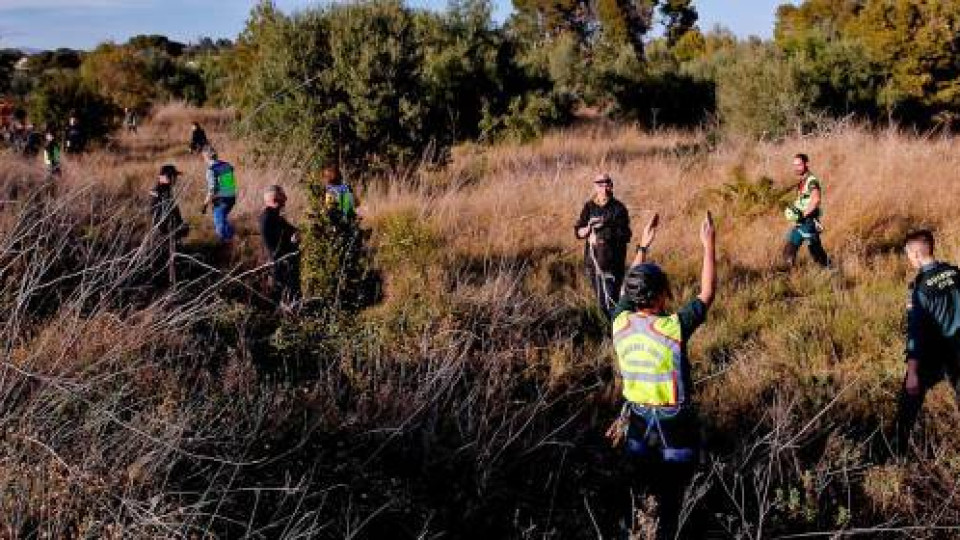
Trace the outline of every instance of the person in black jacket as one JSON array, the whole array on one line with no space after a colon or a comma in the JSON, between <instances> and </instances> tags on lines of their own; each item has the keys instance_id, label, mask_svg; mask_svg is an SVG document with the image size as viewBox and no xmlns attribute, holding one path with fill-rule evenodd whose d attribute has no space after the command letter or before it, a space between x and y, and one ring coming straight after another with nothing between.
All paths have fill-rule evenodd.
<instances>
[{"instance_id":1,"label":"person in black jacket","mask_svg":"<svg viewBox=\"0 0 960 540\"><path fill-rule=\"evenodd\" d=\"M618 200L613 197L613 182L609 175L601 174L594 179L594 197L585 204L575 225L576 238L586 240L584 253L586 274L596 294L598 305L605 314L611 315L618 301L625 272L627 246L631 239L630 220L627 208Z\"/></svg>"},{"instance_id":2,"label":"person in black jacket","mask_svg":"<svg viewBox=\"0 0 960 540\"><path fill-rule=\"evenodd\" d=\"M191 135L189 146L190 152L194 154L198 154L203 151L203 149L210 145L207 136L205 132L198 122L192 122Z\"/></svg>"},{"instance_id":3,"label":"person in black jacket","mask_svg":"<svg viewBox=\"0 0 960 540\"><path fill-rule=\"evenodd\" d=\"M65 149L67 153L76 154L83 152L86 141L82 130L79 124L79 120L74 116L70 116L69 121L64 140L65 140Z\"/></svg>"},{"instance_id":4,"label":"person in black jacket","mask_svg":"<svg viewBox=\"0 0 960 540\"><path fill-rule=\"evenodd\" d=\"M906 452L911 431L921 410L926 393L934 386L945 379L950 383L956 397L960 403L960 268L934 259L934 235L928 230L921 230L908 234L904 251L911 265L918 273L912 284L907 311L906 360L906 372L898 409L896 453L903 456Z\"/></svg>"},{"instance_id":5,"label":"person in black jacket","mask_svg":"<svg viewBox=\"0 0 960 540\"><path fill-rule=\"evenodd\" d=\"M174 195L173 188L177 179L181 174L174 165L166 164L161 167L156 184L150 192L150 209L152 224L152 233L156 247L156 267L167 269L170 283L175 282L174 265L174 256L179 249L182 239L187 236L189 229L182 216Z\"/></svg>"},{"instance_id":6,"label":"person in black jacket","mask_svg":"<svg viewBox=\"0 0 960 540\"><path fill-rule=\"evenodd\" d=\"M300 260L298 230L281 215L286 202L286 194L280 185L270 185L264 192L264 209L260 217L260 232L267 256L273 267L271 286L271 298L281 307L298 301L300 297Z\"/></svg>"},{"instance_id":7,"label":"person in black jacket","mask_svg":"<svg viewBox=\"0 0 960 540\"><path fill-rule=\"evenodd\" d=\"M150 192L150 207L153 230L163 238L171 237L178 242L188 234L189 229L183 218L174 196L173 189L175 182L182 173L173 165L168 164L161 167L156 184Z\"/></svg>"}]
</instances>

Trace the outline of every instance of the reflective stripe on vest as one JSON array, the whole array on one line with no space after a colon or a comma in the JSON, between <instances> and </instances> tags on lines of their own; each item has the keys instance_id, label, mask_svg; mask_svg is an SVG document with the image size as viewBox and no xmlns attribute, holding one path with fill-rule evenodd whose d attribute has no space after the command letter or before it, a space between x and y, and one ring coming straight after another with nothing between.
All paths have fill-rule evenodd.
<instances>
[{"instance_id":1,"label":"reflective stripe on vest","mask_svg":"<svg viewBox=\"0 0 960 540\"><path fill-rule=\"evenodd\" d=\"M685 400L681 370L681 329L679 316L655 316L629 312L623 312L613 322L613 337L620 373L623 380L623 395L628 401L644 407L659 408L679 408Z\"/></svg>"},{"instance_id":2,"label":"reflective stripe on vest","mask_svg":"<svg viewBox=\"0 0 960 540\"><path fill-rule=\"evenodd\" d=\"M806 213L809 207L813 191L813 186L816 186L821 192L821 204L818 210L822 212L823 189L820 180L812 174L809 174L798 188L798 196L795 207L803 213Z\"/></svg>"},{"instance_id":3,"label":"reflective stripe on vest","mask_svg":"<svg viewBox=\"0 0 960 540\"><path fill-rule=\"evenodd\" d=\"M226 162L218 161L211 166L216 182L216 187L215 196L224 197L235 197L237 193L237 186L233 166Z\"/></svg>"}]
</instances>

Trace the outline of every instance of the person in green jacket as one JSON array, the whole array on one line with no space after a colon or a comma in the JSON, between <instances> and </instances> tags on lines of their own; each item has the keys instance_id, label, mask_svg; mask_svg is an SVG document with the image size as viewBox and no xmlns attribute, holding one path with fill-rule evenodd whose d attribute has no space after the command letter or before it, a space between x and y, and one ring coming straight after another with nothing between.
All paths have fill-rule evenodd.
<instances>
[{"instance_id":1,"label":"person in green jacket","mask_svg":"<svg viewBox=\"0 0 960 540\"><path fill-rule=\"evenodd\" d=\"M48 130L45 135L45 141L43 147L42 156L47 180L52 180L60 177L62 173L61 166L61 150L60 145L52 131Z\"/></svg>"}]
</instances>

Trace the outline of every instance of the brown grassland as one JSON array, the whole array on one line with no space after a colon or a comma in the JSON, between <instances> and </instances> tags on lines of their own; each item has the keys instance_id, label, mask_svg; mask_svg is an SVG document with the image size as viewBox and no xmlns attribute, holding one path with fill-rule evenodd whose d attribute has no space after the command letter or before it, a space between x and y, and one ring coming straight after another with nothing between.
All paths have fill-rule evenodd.
<instances>
[{"instance_id":1,"label":"brown grassland","mask_svg":"<svg viewBox=\"0 0 960 540\"><path fill-rule=\"evenodd\" d=\"M158 109L137 135L121 134L105 148L68 163L56 189L43 189L39 164L0 154L0 329L3 345L0 372L0 536L9 537L584 538L607 532L626 490L620 460L601 435L617 408L613 355L603 319L592 306L572 226L597 171L608 171L633 218L635 234L654 211L663 219L652 256L670 272L677 301L695 295L699 260L697 225L707 208L717 216L720 288L709 322L693 339L691 353L708 454L688 498L687 526L699 536L748 538L843 531L878 536L953 537L960 522L960 439L953 396L943 385L928 398L913 459L888 463L884 458L902 375L902 324L909 272L900 251L902 237L911 227L928 226L938 231L942 259L960 260L959 149L952 138L846 126L774 143L731 141L709 146L706 133L656 132L594 122L554 133L528 145L459 146L447 168L426 165L410 177L373 179L361 191L361 213L384 289L380 302L354 316L323 313L306 320L276 319L252 303L263 284L256 223L261 188L275 182L289 187L291 220L306 220L306 198L297 185L303 173L282 157L266 163L245 159L246 145L230 136L231 114L171 105ZM781 213L794 152L807 152L826 187L825 244L839 271L820 271L804 252L792 274L773 270L787 227ZM241 240L230 260L213 262L210 218L198 214L203 188L203 163L186 153L187 127L192 118L204 123L223 157L237 165L243 195L234 216ZM187 173L179 186L181 206L191 225L178 287L157 288L152 273L146 194L160 165L171 161Z\"/></svg>"}]
</instances>

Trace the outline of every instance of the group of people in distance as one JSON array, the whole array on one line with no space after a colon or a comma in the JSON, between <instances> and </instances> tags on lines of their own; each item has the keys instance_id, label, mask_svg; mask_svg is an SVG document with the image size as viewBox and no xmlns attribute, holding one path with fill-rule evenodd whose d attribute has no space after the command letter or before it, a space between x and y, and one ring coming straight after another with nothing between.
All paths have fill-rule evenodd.
<instances>
[{"instance_id":1,"label":"group of people in distance","mask_svg":"<svg viewBox=\"0 0 960 540\"><path fill-rule=\"evenodd\" d=\"M646 226L628 271L623 267L631 237L627 207L613 197L613 179L603 173L594 179L594 195L585 205L574 227L576 238L585 241L585 273L594 290L599 308L609 317L624 402L621 413L606 433L615 447L622 446L638 470L636 487L658 499L659 538L675 538L680 532L679 518L685 493L693 477L701 454L700 423L696 410L687 347L692 335L705 321L716 292L716 232L709 212L700 229L703 255L699 294L674 313L667 309L672 298L669 278L662 268L648 260L660 223L656 214ZM918 273L910 287L910 300L907 311L906 368L898 409L893 455L905 455L913 428L927 392L946 377L960 402L960 268L936 260L934 234L927 229L909 233L904 242L905 257ZM824 190L821 180L810 171L808 155L798 153L792 162L797 179L796 200L784 210L791 226L783 252L783 262L790 268L801 246L807 242L813 259L827 270L832 264L821 243ZM633 527L632 514L624 525Z\"/></svg>"},{"instance_id":2,"label":"group of people in distance","mask_svg":"<svg viewBox=\"0 0 960 540\"><path fill-rule=\"evenodd\" d=\"M298 229L282 215L288 197L281 185L269 185L262 192L263 208L259 220L259 227L262 244L271 269L271 299L275 305L285 309L300 301L300 241ZM238 201L239 190L234 166L220 158L198 123L194 122L191 129L190 152L201 154L205 163L206 192L201 210L202 215L211 209L214 232L221 245L229 248L236 234L229 215ZM150 192L153 229L160 238L168 239L171 255L190 231L176 202L173 187L182 174L172 163L161 166L156 183ZM328 167L321 170L326 192L324 200L327 214L332 223L342 226L353 226L356 222L358 201L352 189L345 184L338 168Z\"/></svg>"}]
</instances>

